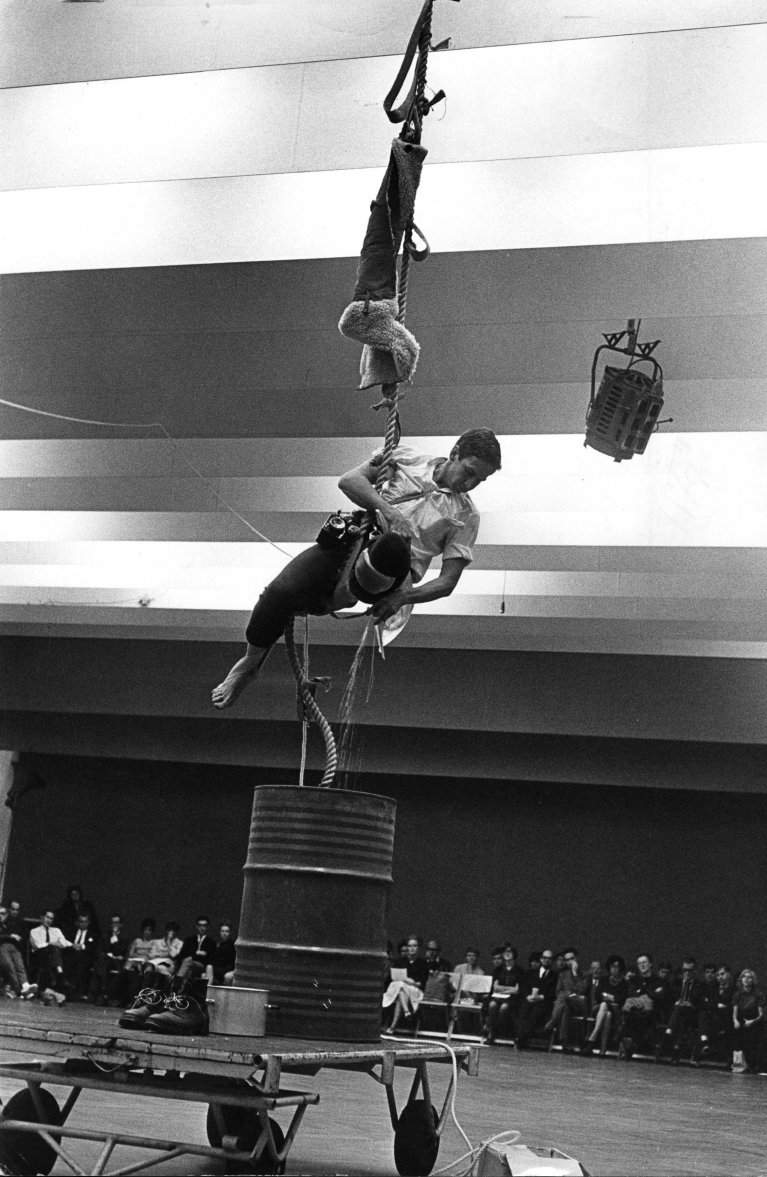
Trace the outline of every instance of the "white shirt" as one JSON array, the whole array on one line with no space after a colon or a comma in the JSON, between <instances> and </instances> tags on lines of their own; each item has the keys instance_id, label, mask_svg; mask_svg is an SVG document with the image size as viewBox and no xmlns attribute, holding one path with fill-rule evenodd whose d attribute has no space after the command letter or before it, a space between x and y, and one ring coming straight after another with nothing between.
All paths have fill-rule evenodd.
<instances>
[{"instance_id":1,"label":"white shirt","mask_svg":"<svg viewBox=\"0 0 767 1177\"><path fill-rule=\"evenodd\" d=\"M470 496L465 493L447 492L438 487L434 480L435 467L445 460L421 454L411 447L400 445L393 451L392 460L397 466L383 491L383 497L392 503L413 525L417 534L411 545L411 566L414 582L421 579L435 556L458 557L469 563L473 558L472 548L477 538L479 526L479 514ZM397 501L402 497L416 494L416 498ZM374 457L380 457L380 450Z\"/></svg>"},{"instance_id":2,"label":"white shirt","mask_svg":"<svg viewBox=\"0 0 767 1177\"><path fill-rule=\"evenodd\" d=\"M46 925L39 925L31 930L29 935L30 941L35 949L45 948L49 944L64 948L72 947L72 943L65 938L62 932L58 927L52 926L46 929ZM46 941L46 930L50 936Z\"/></svg>"}]
</instances>

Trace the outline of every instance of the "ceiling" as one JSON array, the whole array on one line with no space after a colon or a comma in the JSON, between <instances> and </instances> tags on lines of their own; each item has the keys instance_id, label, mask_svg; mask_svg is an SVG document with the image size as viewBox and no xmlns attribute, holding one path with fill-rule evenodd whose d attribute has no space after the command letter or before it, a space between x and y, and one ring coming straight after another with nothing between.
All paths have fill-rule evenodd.
<instances>
[{"instance_id":1,"label":"ceiling","mask_svg":"<svg viewBox=\"0 0 767 1177\"><path fill-rule=\"evenodd\" d=\"M102 643L237 642L254 595L339 503L336 477L376 446L384 424L355 386L358 353L335 329L353 284L357 250L393 131L380 108L418 4L325 2L282 4L5 1L0 66L2 330L3 399L0 403L0 634L33 642L86 638ZM504 469L475 494L484 519L475 561L452 598L421 608L387 656L387 674L412 676L412 655L442 668L445 649L509 657L534 682L527 655L571 657L568 682L597 658L600 699L617 689L604 668L618 660L642 680L653 720L640 737L763 744L767 724L719 710L719 723L666 696L653 707L647 658L692 660L688 673L708 686L708 711L726 688L739 697L765 658L767 213L762 196L767 153L767 3L656 4L441 2L435 8L434 38L453 36L453 50L430 58L430 81L449 95L426 122L427 161L416 214L432 245L432 258L412 273L407 319L423 348L416 379L402 402L407 437L441 454L466 426L490 424L502 438ZM642 319L641 339L659 339L668 420L640 458L618 464L582 445L592 355L606 332L623 330L629 318ZM631 738L614 716L593 724L560 706L546 731L581 737ZM536 731L532 713L482 702L465 727ZM8 708L37 731L56 706L34 690L18 708L13 684L1 684ZM360 627L321 620L313 630L331 661L359 640ZM99 711L76 700L90 673L84 663L75 678L73 710ZM405 723L390 700L373 722ZM278 718L259 702L251 715L266 727ZM203 707L197 698L178 706L187 717Z\"/></svg>"}]
</instances>

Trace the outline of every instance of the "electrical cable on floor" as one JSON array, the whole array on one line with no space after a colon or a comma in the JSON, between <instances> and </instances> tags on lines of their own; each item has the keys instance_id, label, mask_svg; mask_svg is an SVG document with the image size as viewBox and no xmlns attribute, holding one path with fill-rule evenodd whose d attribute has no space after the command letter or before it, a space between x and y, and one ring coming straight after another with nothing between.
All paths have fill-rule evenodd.
<instances>
[{"instance_id":1,"label":"electrical cable on floor","mask_svg":"<svg viewBox=\"0 0 767 1177\"><path fill-rule=\"evenodd\" d=\"M449 1172L462 1162L469 1160L469 1167L453 1177L470 1177L475 1161L488 1145L502 1139L511 1144L517 1143L521 1136L521 1131L513 1129L503 1130L482 1141L479 1145L473 1145L457 1118L455 1104L458 1085L458 1071L457 1056L451 1046L445 1042L434 1042L429 1045L438 1046L446 1051L450 1057L453 1079L450 1103L450 1118L468 1147L467 1151L448 1163L432 1171L434 1176ZM424 1046L423 1040L415 1038L407 1039L398 1037L395 1041L412 1046Z\"/></svg>"}]
</instances>

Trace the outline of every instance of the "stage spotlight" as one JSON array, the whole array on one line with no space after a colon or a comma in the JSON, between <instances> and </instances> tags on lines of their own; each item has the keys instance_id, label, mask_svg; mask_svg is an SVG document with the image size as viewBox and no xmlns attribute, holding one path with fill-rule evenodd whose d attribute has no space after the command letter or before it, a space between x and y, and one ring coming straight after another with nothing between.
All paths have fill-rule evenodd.
<instances>
[{"instance_id":1,"label":"stage spotlight","mask_svg":"<svg viewBox=\"0 0 767 1177\"><path fill-rule=\"evenodd\" d=\"M625 331L614 334L604 334L605 343L596 348L592 364L590 400L586 418L586 434L584 444L610 456L616 461L631 459L634 455L643 453L653 432L657 429L663 401L662 368L651 354L660 341L639 344L637 340L640 322L631 319ZM613 351L629 357L629 364L622 368L605 365L598 390L595 394L597 368L602 351ZM642 371L636 366L644 362L651 366L651 372Z\"/></svg>"},{"instance_id":2,"label":"stage spotlight","mask_svg":"<svg viewBox=\"0 0 767 1177\"><path fill-rule=\"evenodd\" d=\"M489 1142L479 1156L476 1168L472 1170L472 1177L589 1177L588 1172L578 1160L552 1147L529 1146L517 1143L507 1144Z\"/></svg>"}]
</instances>

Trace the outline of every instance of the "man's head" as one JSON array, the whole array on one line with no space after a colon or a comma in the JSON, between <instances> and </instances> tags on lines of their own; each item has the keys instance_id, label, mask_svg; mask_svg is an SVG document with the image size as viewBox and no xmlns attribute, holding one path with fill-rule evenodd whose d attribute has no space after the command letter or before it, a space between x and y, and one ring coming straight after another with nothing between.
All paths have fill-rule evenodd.
<instances>
[{"instance_id":1,"label":"man's head","mask_svg":"<svg viewBox=\"0 0 767 1177\"><path fill-rule=\"evenodd\" d=\"M473 968L477 965L479 958L479 950L474 947L467 947L465 954L465 960L469 967Z\"/></svg>"},{"instance_id":2,"label":"man's head","mask_svg":"<svg viewBox=\"0 0 767 1177\"><path fill-rule=\"evenodd\" d=\"M502 951L502 955L503 961L507 968L513 967L516 963L517 957L517 949L510 944L505 944Z\"/></svg>"},{"instance_id":3,"label":"man's head","mask_svg":"<svg viewBox=\"0 0 767 1177\"><path fill-rule=\"evenodd\" d=\"M219 927L219 938L220 942L225 942L231 940L232 936L232 928L231 924L227 922L222 922Z\"/></svg>"},{"instance_id":4,"label":"man's head","mask_svg":"<svg viewBox=\"0 0 767 1177\"><path fill-rule=\"evenodd\" d=\"M439 959L441 950L440 943L435 939L433 938L428 940L425 946L425 957L429 962Z\"/></svg>"},{"instance_id":5,"label":"man's head","mask_svg":"<svg viewBox=\"0 0 767 1177\"><path fill-rule=\"evenodd\" d=\"M14 917L19 917L21 913L21 906L19 901L10 901L9 906L10 915Z\"/></svg>"},{"instance_id":6,"label":"man's head","mask_svg":"<svg viewBox=\"0 0 767 1177\"><path fill-rule=\"evenodd\" d=\"M485 427L467 431L460 436L452 448L448 459L442 467L438 469L436 480L439 485L454 493L468 493L501 467L501 456L499 443L493 432Z\"/></svg>"},{"instance_id":7,"label":"man's head","mask_svg":"<svg viewBox=\"0 0 767 1177\"><path fill-rule=\"evenodd\" d=\"M682 959L682 972L689 975L694 973L696 970L696 961L694 957L688 955Z\"/></svg>"},{"instance_id":8,"label":"man's head","mask_svg":"<svg viewBox=\"0 0 767 1177\"><path fill-rule=\"evenodd\" d=\"M561 955L562 957L562 967L570 969L573 972L577 972L579 965L577 948L572 947L564 949Z\"/></svg>"},{"instance_id":9,"label":"man's head","mask_svg":"<svg viewBox=\"0 0 767 1177\"><path fill-rule=\"evenodd\" d=\"M195 922L196 932L198 936L203 936L207 935L209 926L209 920L207 916L201 916L203 915L197 917Z\"/></svg>"},{"instance_id":10,"label":"man's head","mask_svg":"<svg viewBox=\"0 0 767 1177\"><path fill-rule=\"evenodd\" d=\"M555 955L553 949L547 948L542 951L540 959L541 966L547 969L552 969L554 963Z\"/></svg>"},{"instance_id":11,"label":"man's head","mask_svg":"<svg viewBox=\"0 0 767 1177\"><path fill-rule=\"evenodd\" d=\"M77 926L78 930L87 930L90 925L90 916L87 914L80 914L77 919Z\"/></svg>"},{"instance_id":12,"label":"man's head","mask_svg":"<svg viewBox=\"0 0 767 1177\"><path fill-rule=\"evenodd\" d=\"M49 927L53 925L55 916L53 910L45 910L42 914L42 922L44 926Z\"/></svg>"},{"instance_id":13,"label":"man's head","mask_svg":"<svg viewBox=\"0 0 767 1177\"><path fill-rule=\"evenodd\" d=\"M638 971L640 975L645 976L649 975L652 971L652 956L648 953L640 953L637 957L636 962Z\"/></svg>"},{"instance_id":14,"label":"man's head","mask_svg":"<svg viewBox=\"0 0 767 1177\"><path fill-rule=\"evenodd\" d=\"M5 922L7 919L9 914L8 909L5 905L0 905L0 923Z\"/></svg>"},{"instance_id":15,"label":"man's head","mask_svg":"<svg viewBox=\"0 0 767 1177\"><path fill-rule=\"evenodd\" d=\"M117 935L122 931L122 917L117 913L115 913L110 916L110 924L111 932Z\"/></svg>"}]
</instances>

